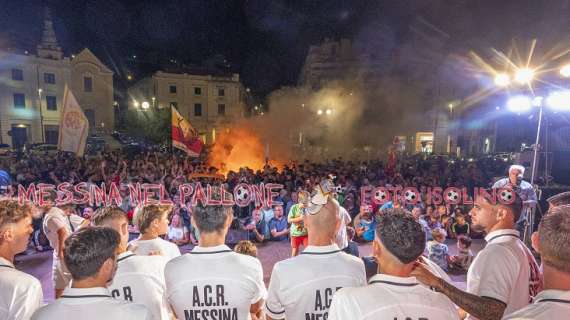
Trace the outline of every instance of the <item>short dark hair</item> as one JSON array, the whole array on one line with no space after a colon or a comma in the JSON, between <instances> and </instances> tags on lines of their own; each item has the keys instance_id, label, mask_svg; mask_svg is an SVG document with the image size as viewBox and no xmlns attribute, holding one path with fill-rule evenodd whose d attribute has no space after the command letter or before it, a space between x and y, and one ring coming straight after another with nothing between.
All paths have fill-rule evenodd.
<instances>
[{"instance_id":1,"label":"short dark hair","mask_svg":"<svg viewBox=\"0 0 570 320\"><path fill-rule=\"evenodd\" d=\"M116 206L111 206L109 207L101 207L97 209L91 219L92 224L95 226L100 226L109 220L122 219L128 220L127 215L122 209Z\"/></svg>"},{"instance_id":2,"label":"short dark hair","mask_svg":"<svg viewBox=\"0 0 570 320\"><path fill-rule=\"evenodd\" d=\"M224 228L226 222L227 216L232 214L232 208L219 205L213 206L207 206L197 205L192 214L197 228L201 233L205 233L222 232Z\"/></svg>"},{"instance_id":3,"label":"short dark hair","mask_svg":"<svg viewBox=\"0 0 570 320\"><path fill-rule=\"evenodd\" d=\"M377 217L378 223L376 229L376 235L386 249L399 260L402 264L408 264L414 261L424 252L426 243L426 236L420 224L416 222L412 215L405 210L400 208L391 208L384 211L383 215Z\"/></svg>"},{"instance_id":4,"label":"short dark hair","mask_svg":"<svg viewBox=\"0 0 570 320\"><path fill-rule=\"evenodd\" d=\"M556 207L543 217L538 229L539 237L540 254L545 264L565 273L570 273L570 205Z\"/></svg>"},{"instance_id":5,"label":"short dark hair","mask_svg":"<svg viewBox=\"0 0 570 320\"><path fill-rule=\"evenodd\" d=\"M555 206L570 205L570 191L566 192L559 193L547 199L547 202L553 206Z\"/></svg>"},{"instance_id":6,"label":"short dark hair","mask_svg":"<svg viewBox=\"0 0 570 320\"><path fill-rule=\"evenodd\" d=\"M459 235L456 240L464 245L464 247L468 248L470 247L472 243L472 239L470 237L463 235Z\"/></svg>"},{"instance_id":7,"label":"short dark hair","mask_svg":"<svg viewBox=\"0 0 570 320\"><path fill-rule=\"evenodd\" d=\"M102 227L89 227L78 230L65 240L64 259L65 263L74 280L80 280L94 276L98 273L105 261L115 256L116 250L120 242L120 236L118 232L110 228Z\"/></svg>"},{"instance_id":8,"label":"short dark hair","mask_svg":"<svg viewBox=\"0 0 570 320\"><path fill-rule=\"evenodd\" d=\"M516 223L519 219L522 213L523 208L523 204L522 199L518 193L515 193L512 203L508 204L500 203L502 202L497 201L497 205L506 208L513 214L514 218L514 223Z\"/></svg>"}]
</instances>

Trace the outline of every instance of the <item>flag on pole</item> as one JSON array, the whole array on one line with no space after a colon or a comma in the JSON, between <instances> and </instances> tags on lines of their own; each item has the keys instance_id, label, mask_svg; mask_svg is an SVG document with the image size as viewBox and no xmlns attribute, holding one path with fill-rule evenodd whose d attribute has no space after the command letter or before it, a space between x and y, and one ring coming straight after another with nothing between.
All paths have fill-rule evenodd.
<instances>
[{"instance_id":1,"label":"flag on pole","mask_svg":"<svg viewBox=\"0 0 570 320\"><path fill-rule=\"evenodd\" d=\"M66 85L64 93L63 107L61 111L60 124L60 131L58 143L58 149L64 151L72 152L79 156L83 156L85 149L87 137L89 129L89 123L87 118L84 114L76 99L70 89Z\"/></svg>"},{"instance_id":2,"label":"flag on pole","mask_svg":"<svg viewBox=\"0 0 570 320\"><path fill-rule=\"evenodd\" d=\"M177 148L186 152L190 156L194 157L198 157L202 149L203 145L198 133L192 126L189 121L183 118L174 106L172 106L172 122L171 126L172 130L172 145Z\"/></svg>"}]
</instances>

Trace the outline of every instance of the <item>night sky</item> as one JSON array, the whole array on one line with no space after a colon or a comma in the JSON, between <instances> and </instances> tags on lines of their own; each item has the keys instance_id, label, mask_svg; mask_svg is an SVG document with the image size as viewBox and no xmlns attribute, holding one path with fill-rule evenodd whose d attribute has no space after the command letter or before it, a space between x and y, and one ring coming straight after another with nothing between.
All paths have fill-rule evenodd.
<instances>
[{"instance_id":1,"label":"night sky","mask_svg":"<svg viewBox=\"0 0 570 320\"><path fill-rule=\"evenodd\" d=\"M393 0L377 1L355 0L175 0L153 1L144 0L52 1L26 0L0 0L0 48L15 48L33 50L41 37L43 8L46 4L52 11L57 37L67 56L77 52L84 47L88 47L115 72L119 81L131 74L138 78L158 69L172 59L174 64L198 65L217 54L225 56L229 63L231 71L240 73L246 86L263 95L282 86L295 84L309 46L327 38L349 37L371 45L377 51L393 52L412 38L414 31L411 27L420 19L435 27L446 44L440 49L449 52L472 50L485 50L491 47L504 48L515 39L529 40L536 37L545 46L568 40L570 26L570 0Z\"/></svg>"}]
</instances>

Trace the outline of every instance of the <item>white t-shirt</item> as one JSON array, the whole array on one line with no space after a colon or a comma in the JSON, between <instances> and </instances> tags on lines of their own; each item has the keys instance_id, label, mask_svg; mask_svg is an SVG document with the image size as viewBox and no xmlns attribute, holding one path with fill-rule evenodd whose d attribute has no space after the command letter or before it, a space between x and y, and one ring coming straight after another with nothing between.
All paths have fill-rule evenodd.
<instances>
[{"instance_id":1,"label":"white t-shirt","mask_svg":"<svg viewBox=\"0 0 570 320\"><path fill-rule=\"evenodd\" d=\"M35 311L43 305L43 294L41 285L38 279L30 275L15 269L14 265L4 258L0 257L0 319L28 320Z\"/></svg>"},{"instance_id":2,"label":"white t-shirt","mask_svg":"<svg viewBox=\"0 0 570 320\"><path fill-rule=\"evenodd\" d=\"M281 261L276 263L273 269L270 282L267 300L264 308L267 315L274 319L326 319L333 296L338 289L345 287L362 286L366 284L366 277L364 265L361 259L342 252L336 244L328 246L309 246L298 256Z\"/></svg>"},{"instance_id":3,"label":"white t-shirt","mask_svg":"<svg viewBox=\"0 0 570 320\"><path fill-rule=\"evenodd\" d=\"M195 247L191 252L170 261L167 265L165 270L167 294L168 299L178 319L249 319L250 306L265 298L266 290L263 281L262 265L257 258L236 253L224 244L216 247Z\"/></svg>"},{"instance_id":4,"label":"white t-shirt","mask_svg":"<svg viewBox=\"0 0 570 320\"><path fill-rule=\"evenodd\" d=\"M357 320L372 319L376 320L413 319L460 319L453 303L444 295L433 291L419 284L415 277L405 278L381 274L377 274L370 279L368 286L362 287L341 289L334 297L328 318L330 320Z\"/></svg>"},{"instance_id":5,"label":"white t-shirt","mask_svg":"<svg viewBox=\"0 0 570 320\"><path fill-rule=\"evenodd\" d=\"M528 249L519 238L519 232L511 229L504 229L489 233L485 238L487 245L476 257L468 271L467 278L467 291L478 296L493 298L506 304L505 315L512 313L530 304L534 296L540 292L542 282L539 269L534 258ZM476 319L470 315L467 319Z\"/></svg>"},{"instance_id":6,"label":"white t-shirt","mask_svg":"<svg viewBox=\"0 0 570 320\"><path fill-rule=\"evenodd\" d=\"M173 227L169 226L167 238L170 240L183 240L184 238L185 233L188 233L188 230L186 226L182 227Z\"/></svg>"},{"instance_id":7,"label":"white t-shirt","mask_svg":"<svg viewBox=\"0 0 570 320\"><path fill-rule=\"evenodd\" d=\"M510 314L503 318L505 320L525 320L529 319L542 320L551 320L566 319L570 318L570 291L550 290L544 290L535 297L535 302L532 304L514 313Z\"/></svg>"},{"instance_id":8,"label":"white t-shirt","mask_svg":"<svg viewBox=\"0 0 570 320\"><path fill-rule=\"evenodd\" d=\"M130 247L134 254L141 255L148 255L151 253L160 252L160 254L168 260L175 258L181 255L180 251L177 245L158 237L151 240L144 240L136 239L128 243Z\"/></svg>"},{"instance_id":9,"label":"white t-shirt","mask_svg":"<svg viewBox=\"0 0 570 320\"><path fill-rule=\"evenodd\" d=\"M348 238L346 230L346 226L351 222L351 218L347 210L343 207L339 205L340 223L339 229L337 233L336 242L337 246L342 249L348 247Z\"/></svg>"},{"instance_id":10,"label":"white t-shirt","mask_svg":"<svg viewBox=\"0 0 570 320\"><path fill-rule=\"evenodd\" d=\"M58 232L61 228L65 228L68 234L71 234L75 229L75 225L80 225L84 219L76 215L67 216L64 211L56 207L52 207L48 211L44 217L43 222L43 230L50 243L50 245L53 249L54 266L56 264L58 259L59 243Z\"/></svg>"},{"instance_id":11,"label":"white t-shirt","mask_svg":"<svg viewBox=\"0 0 570 320\"><path fill-rule=\"evenodd\" d=\"M169 320L169 311L170 312L166 296L164 272L167 261L163 256L138 256L128 251L121 254L117 257L118 267L114 277L108 288L114 298L144 305L149 309L153 319Z\"/></svg>"},{"instance_id":12,"label":"white t-shirt","mask_svg":"<svg viewBox=\"0 0 570 320\"><path fill-rule=\"evenodd\" d=\"M62 297L56 300L50 304L41 308L35 312L31 319L34 320L49 320L58 319L65 320L69 319L92 320L115 320L129 320L152 319L152 316L145 306L127 302L112 298L108 289L99 287L100 288L87 288L83 289L75 288L66 288L63 293Z\"/></svg>"}]
</instances>

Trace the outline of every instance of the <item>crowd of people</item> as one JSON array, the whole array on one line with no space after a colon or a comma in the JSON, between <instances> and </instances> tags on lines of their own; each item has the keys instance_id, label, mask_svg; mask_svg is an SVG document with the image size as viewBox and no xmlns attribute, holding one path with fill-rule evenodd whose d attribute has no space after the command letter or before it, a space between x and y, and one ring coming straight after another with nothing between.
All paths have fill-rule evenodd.
<instances>
[{"instance_id":1,"label":"crowd of people","mask_svg":"<svg viewBox=\"0 0 570 320\"><path fill-rule=\"evenodd\" d=\"M491 186L496 176L504 175L506 164L488 160L459 162L438 158L425 159L418 156L401 158L395 171L387 175L381 162L355 163L338 159L322 164L292 163L279 170L268 165L257 172L244 168L220 178L216 169L184 157L155 153L131 157L114 152L88 159L61 156L2 160L1 167L9 170L14 184L76 182L163 183L175 205L133 205L126 196L120 206L100 207L46 204L36 207L9 199L0 201L0 313L1 319L49 319L82 317L86 319L116 318L161 319L461 319L559 319L570 302L570 284L569 255L565 253L570 235L570 196L565 193L549 200L551 207L533 238L533 246L544 264L539 268L532 253L521 241L516 225L523 213L522 196L512 204L494 203L479 197L472 207L443 205L434 206L421 201L413 206L391 201L380 206L361 203L359 187L385 185L415 186L420 190L427 186ZM176 193L178 184L194 182L198 179L231 188L241 182L276 182L284 185L277 198L283 204L263 207L183 206ZM53 248L52 273L56 301L44 307L41 285L37 279L14 268L14 257L25 250L31 242L38 252ZM266 289L256 246L267 241L290 241L292 258L278 262L273 268L269 285ZM448 275L452 271L467 272L467 291L456 289ZM226 236L231 229L246 235L232 250L226 244ZM357 242L370 242L373 248L371 257L359 257ZM470 248L473 238L483 237L488 244L476 256ZM450 255L449 239L456 239L457 255ZM194 248L187 254L181 255L180 247L189 244ZM508 172L515 180L520 172L511 167ZM51 192L48 200L55 200L56 194Z\"/></svg>"},{"instance_id":2,"label":"crowd of people","mask_svg":"<svg viewBox=\"0 0 570 320\"><path fill-rule=\"evenodd\" d=\"M324 163L300 162L291 162L279 169L268 164L260 170L255 171L246 167L236 172L230 171L221 179L216 168L208 166L207 162L187 157L179 153L149 152L145 154L128 154L117 150L90 157L74 157L67 154L27 154L20 157L0 158L0 170L4 170L11 174L14 191L19 183L26 187L31 183L59 184L63 182L97 184L157 183L165 186L169 196L177 205L167 237L177 244L196 244L199 236L191 224L188 206L179 204L178 187L184 183L202 182L217 185L223 184L230 191L239 183L278 183L285 186L277 199L283 202L283 207L257 208L252 205L245 208L235 207L235 211L241 222L253 234L257 233L253 239L264 241L272 239L283 240L289 237L296 237L303 234L303 229L297 230L297 225L290 222L296 218L288 216L292 208L298 201L298 191L311 191L320 182L321 178L331 174L335 176L335 184L340 187L337 200L355 222L356 236L357 241L372 241L369 217L362 213L360 188L390 185L397 186L412 186L423 192L429 187L467 187L470 191L474 186L489 187L495 177L504 175L507 163L491 158L469 159L465 160L417 155L400 157L394 170L388 173L382 161L373 161L360 163L336 159ZM435 208L420 201L419 205L425 222L428 239L432 238L431 231L441 227L452 238L462 234L471 235L466 207L449 206ZM121 193L124 202L119 206L132 217L136 204L131 203L125 188ZM46 247L45 237L43 243L39 222L35 221L35 247L41 251ZM80 215L88 218L97 207L77 206ZM257 218L255 229L251 223L255 218L255 209L262 211L261 220ZM287 224L287 228L279 212L281 208ZM365 219L354 219L360 214ZM303 241L302 237L294 239ZM380 208L374 207L375 212Z\"/></svg>"}]
</instances>

